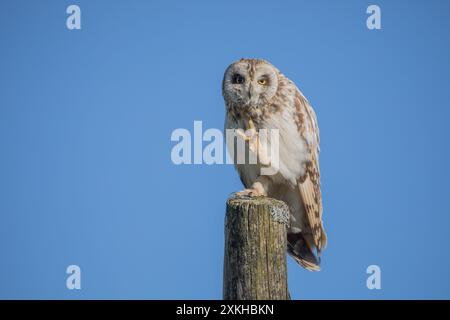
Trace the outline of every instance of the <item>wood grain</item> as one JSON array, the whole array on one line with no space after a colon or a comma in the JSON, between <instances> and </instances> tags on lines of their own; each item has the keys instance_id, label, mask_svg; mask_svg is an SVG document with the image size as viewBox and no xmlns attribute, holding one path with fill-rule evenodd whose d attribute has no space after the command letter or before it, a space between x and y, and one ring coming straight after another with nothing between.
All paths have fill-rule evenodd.
<instances>
[{"instance_id":1,"label":"wood grain","mask_svg":"<svg viewBox=\"0 0 450 320\"><path fill-rule=\"evenodd\" d=\"M250 198L246 197L239 198L233 197L227 200L225 224L225 243L223 289L223 299L228 300L283 300L290 299L288 290L287 279L286 252L286 227L289 221L289 209L285 203L277 200L265 197Z\"/></svg>"}]
</instances>

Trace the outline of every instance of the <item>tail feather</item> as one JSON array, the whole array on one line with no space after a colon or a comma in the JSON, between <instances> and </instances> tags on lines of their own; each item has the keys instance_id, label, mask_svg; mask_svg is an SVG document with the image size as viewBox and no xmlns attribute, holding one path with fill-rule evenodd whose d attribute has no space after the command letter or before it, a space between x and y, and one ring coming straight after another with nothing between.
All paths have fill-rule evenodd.
<instances>
[{"instance_id":1,"label":"tail feather","mask_svg":"<svg viewBox=\"0 0 450 320\"><path fill-rule=\"evenodd\" d=\"M287 237L288 243L288 253L293 257L296 262L306 269L312 271L320 271L320 258L316 256L302 233L298 232L299 233L288 233Z\"/></svg>"}]
</instances>

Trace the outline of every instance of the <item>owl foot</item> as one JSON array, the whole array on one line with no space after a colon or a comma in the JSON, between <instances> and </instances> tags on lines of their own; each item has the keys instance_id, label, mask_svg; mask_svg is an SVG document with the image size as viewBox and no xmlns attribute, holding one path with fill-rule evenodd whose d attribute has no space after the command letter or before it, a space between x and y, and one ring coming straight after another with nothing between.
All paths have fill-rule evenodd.
<instances>
[{"instance_id":1,"label":"owl foot","mask_svg":"<svg viewBox=\"0 0 450 320\"><path fill-rule=\"evenodd\" d=\"M258 190L256 189L244 189L244 190L237 192L236 191L236 196L241 197L256 197L263 196L265 195Z\"/></svg>"},{"instance_id":2,"label":"owl foot","mask_svg":"<svg viewBox=\"0 0 450 320\"><path fill-rule=\"evenodd\" d=\"M237 196L258 197L261 196L267 196L267 186L268 180L263 177L259 177L258 180L253 183L252 187L236 193Z\"/></svg>"},{"instance_id":3,"label":"owl foot","mask_svg":"<svg viewBox=\"0 0 450 320\"><path fill-rule=\"evenodd\" d=\"M250 146L257 147L258 134L253 122L250 118L249 123L249 128L245 132L241 129L237 129L236 132L243 140L249 142ZM256 151L256 147L255 149L251 151Z\"/></svg>"}]
</instances>

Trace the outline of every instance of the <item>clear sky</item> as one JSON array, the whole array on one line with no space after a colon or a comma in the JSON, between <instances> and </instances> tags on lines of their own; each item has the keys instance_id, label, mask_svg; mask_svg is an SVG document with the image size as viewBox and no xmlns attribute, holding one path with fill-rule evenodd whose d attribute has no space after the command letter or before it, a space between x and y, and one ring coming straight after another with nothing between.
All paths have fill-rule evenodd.
<instances>
[{"instance_id":1,"label":"clear sky","mask_svg":"<svg viewBox=\"0 0 450 320\"><path fill-rule=\"evenodd\" d=\"M325 224L330 242L323 255L321 273L306 272L288 258L290 292L294 299L327 298L450 298L450 186L449 118L450 114L450 1L183 1L6 1L0 2L0 298L132 298L221 299L222 287L224 204L229 194L242 188L238 175L230 165L174 165L171 160L171 132L178 127L192 130L195 119L203 121L203 128L223 128L224 110L221 88L222 73L231 62L242 57L266 58L299 86L316 110L321 131L321 163ZM66 29L66 7L72 3L81 6L81 30ZM72 264L80 265L82 290L66 289L66 267ZM381 290L366 289L366 268L373 263L381 267ZM367 30L366 23L368 4L380 5L382 30Z\"/></svg>"}]
</instances>

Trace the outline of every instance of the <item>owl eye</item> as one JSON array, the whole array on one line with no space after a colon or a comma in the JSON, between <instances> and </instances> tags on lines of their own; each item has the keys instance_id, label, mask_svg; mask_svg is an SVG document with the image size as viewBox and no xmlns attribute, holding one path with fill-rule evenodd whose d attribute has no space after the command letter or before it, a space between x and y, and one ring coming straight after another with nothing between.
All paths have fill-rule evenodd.
<instances>
[{"instance_id":1,"label":"owl eye","mask_svg":"<svg viewBox=\"0 0 450 320\"><path fill-rule=\"evenodd\" d=\"M267 84L267 80L263 78L261 79L260 79L256 82L261 85L266 85Z\"/></svg>"},{"instance_id":2,"label":"owl eye","mask_svg":"<svg viewBox=\"0 0 450 320\"><path fill-rule=\"evenodd\" d=\"M245 78L241 75L239 74L235 74L232 79L232 83L235 84L243 84L245 82Z\"/></svg>"}]
</instances>

